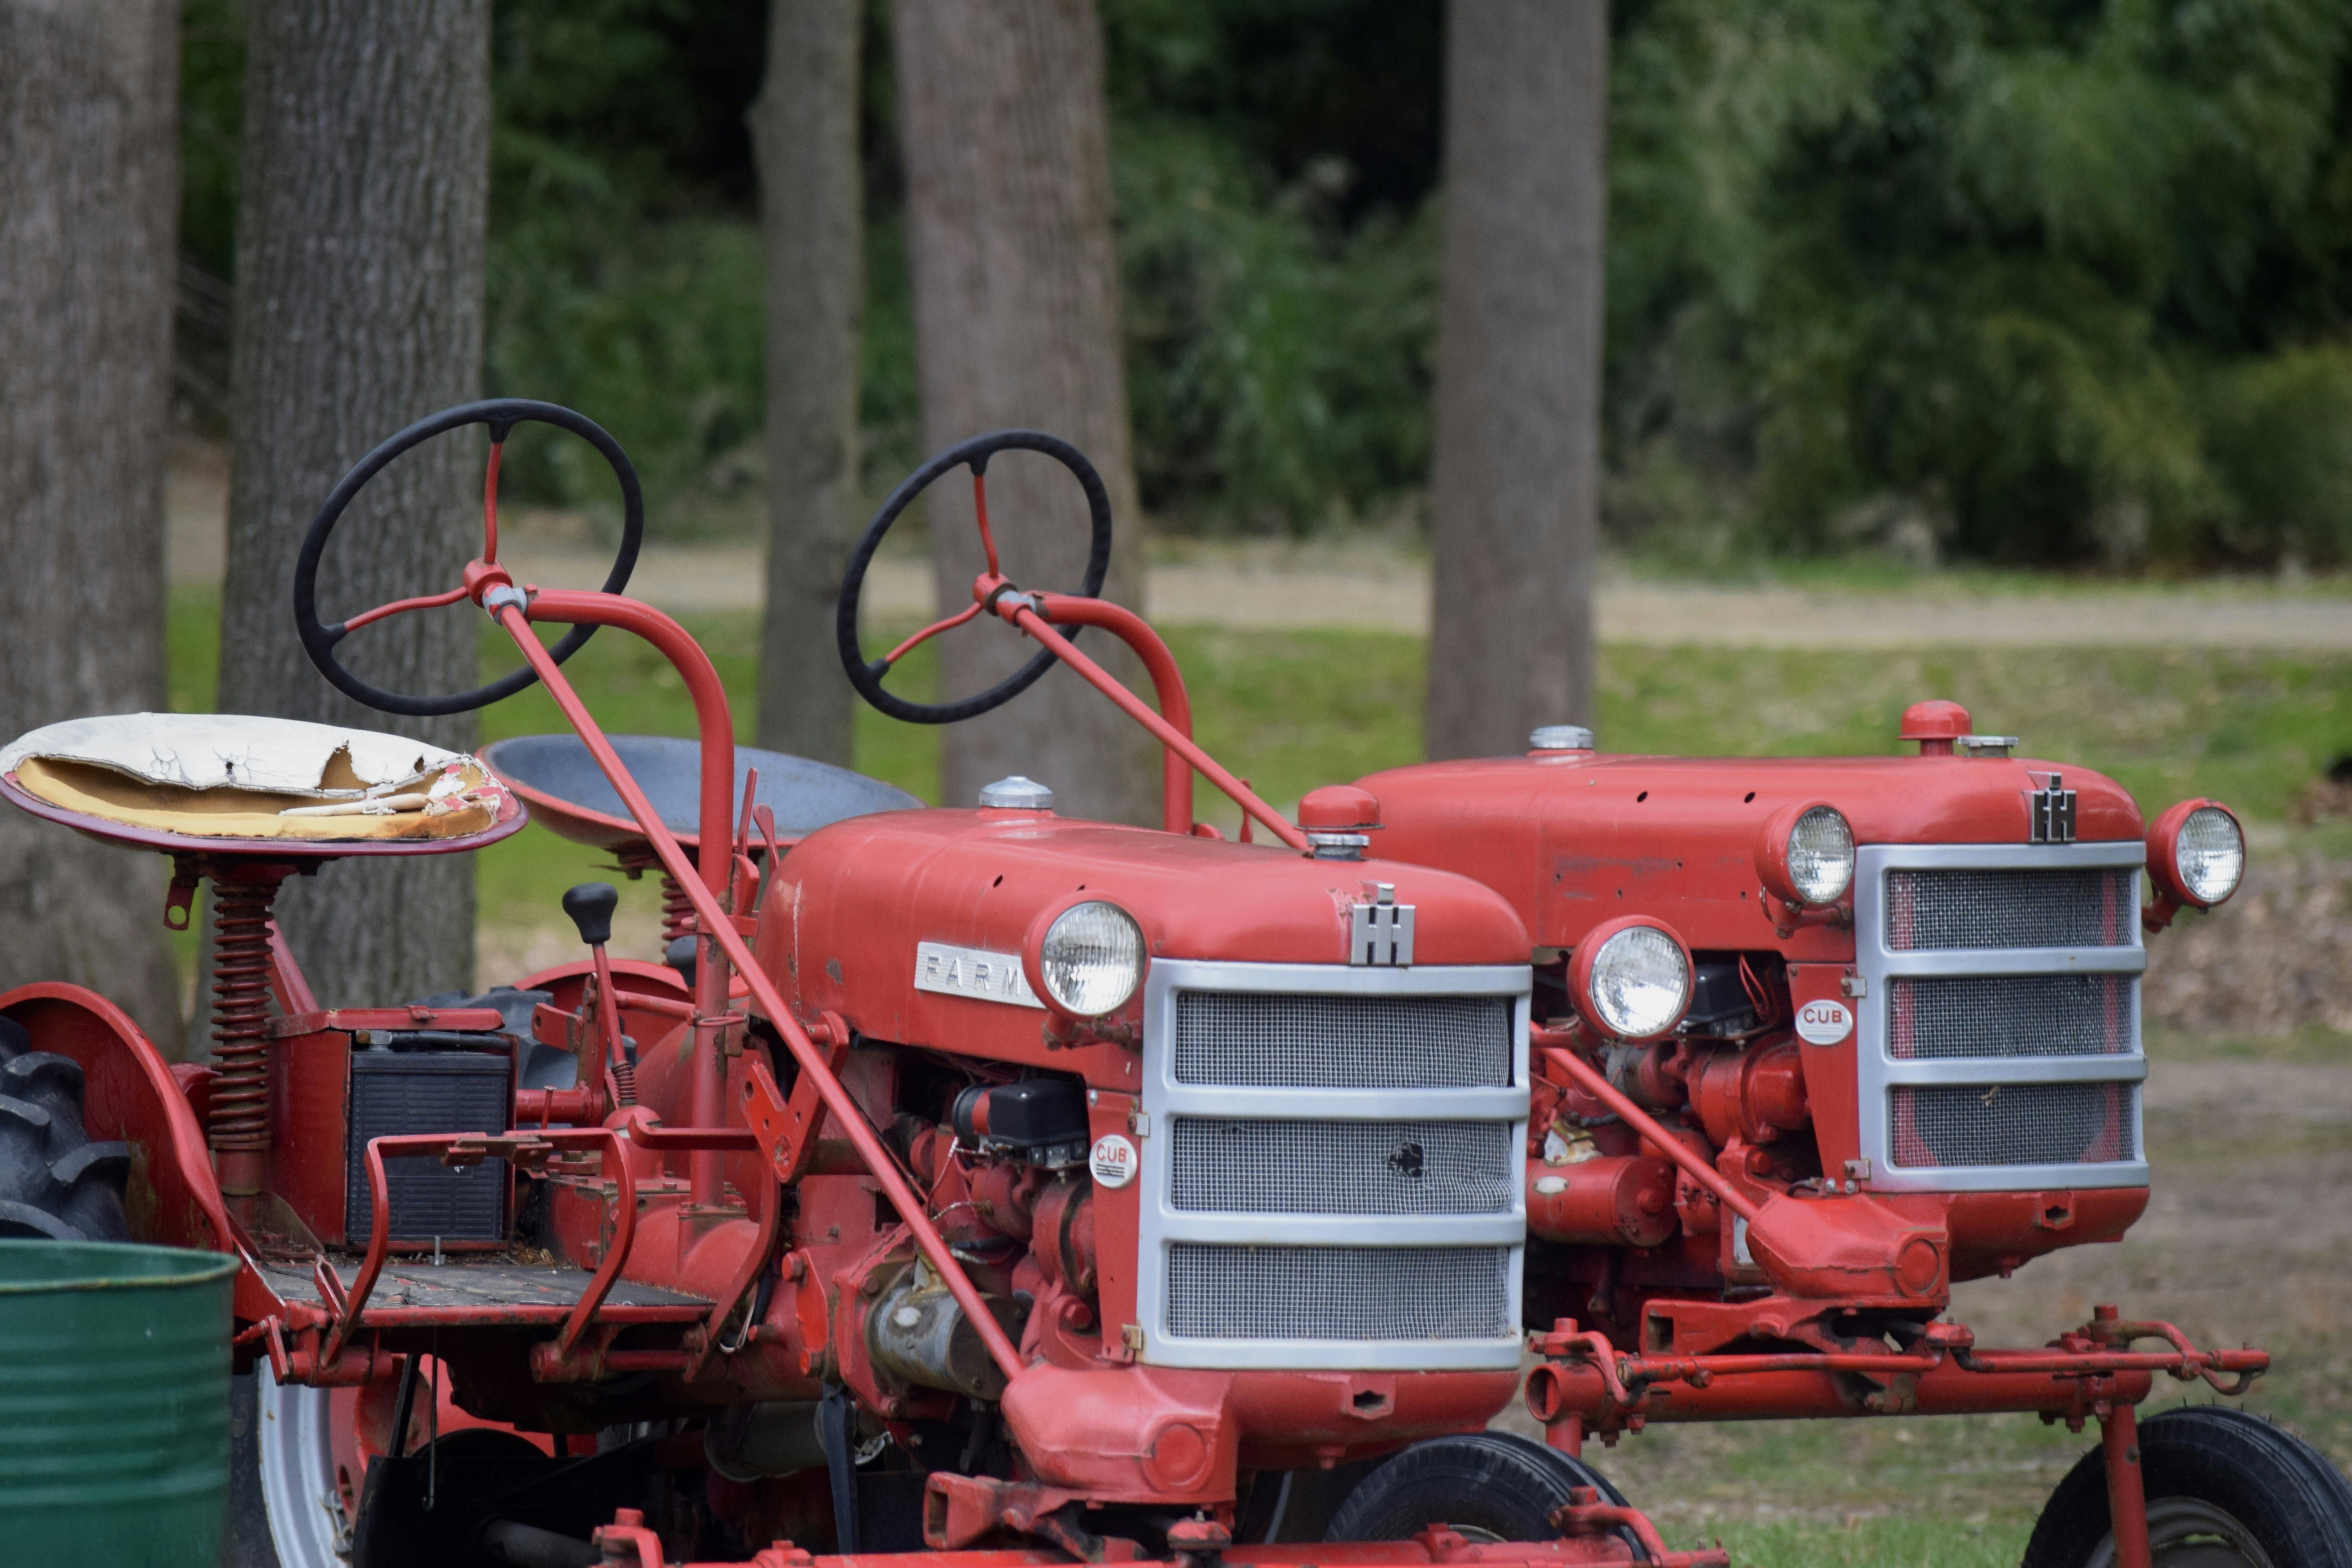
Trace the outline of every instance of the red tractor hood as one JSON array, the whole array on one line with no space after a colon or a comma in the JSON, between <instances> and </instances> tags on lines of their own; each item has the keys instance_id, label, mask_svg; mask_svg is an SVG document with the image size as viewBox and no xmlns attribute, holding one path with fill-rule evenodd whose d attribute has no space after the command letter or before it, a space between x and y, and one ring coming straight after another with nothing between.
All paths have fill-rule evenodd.
<instances>
[{"instance_id":1,"label":"red tractor hood","mask_svg":"<svg viewBox=\"0 0 2352 1568\"><path fill-rule=\"evenodd\" d=\"M2027 844L2030 835L2030 793L2045 787L2053 771L2075 795L2078 840L2139 840L2143 831L2138 806L2114 780L2069 764L2024 759L1936 756L1819 759L1709 759L1564 752L1414 765L1377 773L1359 782L1377 797L1383 826L1370 836L1375 853L1462 872L1501 892L1519 911L1535 947L1573 947L1594 924L1627 912L1666 918L1693 948L1728 949L1777 945L1760 904L1754 849L1766 820L1786 805L1824 801L1846 816L1858 844ZM1802 933L1798 945L1826 958L1852 942L1825 930Z\"/></svg>"},{"instance_id":2,"label":"red tractor hood","mask_svg":"<svg viewBox=\"0 0 2352 1568\"><path fill-rule=\"evenodd\" d=\"M1414 966L1525 963L1527 944L1519 915L1496 894L1470 879L1414 864L1312 860L1286 848L1181 837L1157 830L1062 819L1049 813L936 809L858 816L814 832L785 857L769 897L759 959L806 1017L831 1009L873 1037L1024 1059L1036 1052L1046 1014L1034 1006L918 989L919 944L933 943L1018 960L1039 922L1080 899L1099 898L1118 903L1139 921L1151 958L1345 965L1352 905L1367 901L1371 885L1391 882L1395 902L1416 906ZM1054 1065L1078 1068L1066 1052Z\"/></svg>"}]
</instances>

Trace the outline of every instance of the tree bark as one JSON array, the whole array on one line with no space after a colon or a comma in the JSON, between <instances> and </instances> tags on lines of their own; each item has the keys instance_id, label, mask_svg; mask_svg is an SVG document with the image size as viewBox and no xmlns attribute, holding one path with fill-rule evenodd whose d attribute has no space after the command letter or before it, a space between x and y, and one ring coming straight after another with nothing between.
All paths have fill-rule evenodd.
<instances>
[{"instance_id":1,"label":"tree bark","mask_svg":"<svg viewBox=\"0 0 2352 1568\"><path fill-rule=\"evenodd\" d=\"M222 709L358 725L465 750L476 733L472 716L400 720L360 707L333 690L308 662L293 633L291 568L312 514L343 472L377 443L416 418L478 395L481 365L489 111L489 0L258 0L250 6L237 230L237 312L232 370L234 453L220 687ZM338 863L285 886L278 917L324 1005L394 1003L473 981L473 857L462 854ZM321 614L334 619L390 599L449 587L478 544L479 435L449 435L405 457L376 479L341 520L321 574ZM477 683L478 616L463 605L393 618L343 644L347 663L379 686L416 693L453 692Z\"/></svg>"},{"instance_id":2,"label":"tree bark","mask_svg":"<svg viewBox=\"0 0 2352 1568\"><path fill-rule=\"evenodd\" d=\"M841 678L834 642L833 608L856 531L858 358L863 302L862 193L858 140L862 6L857 0L772 0L765 81L750 117L760 183L765 260L767 483L771 519L760 670L758 742L764 747L845 766L851 760L853 690Z\"/></svg>"},{"instance_id":3,"label":"tree bark","mask_svg":"<svg viewBox=\"0 0 2352 1568\"><path fill-rule=\"evenodd\" d=\"M1433 759L1519 752L1538 724L1591 721L1593 676L1591 579L1597 537L1605 199L1608 16L1603 0L1452 0L1447 22L1444 247L1433 482L1433 601L1426 740Z\"/></svg>"},{"instance_id":4,"label":"tree bark","mask_svg":"<svg viewBox=\"0 0 2352 1568\"><path fill-rule=\"evenodd\" d=\"M169 0L0 0L0 732L9 737L68 718L163 706L163 524L178 198L178 7ZM0 986L61 978L93 987L125 1007L167 1053L181 1042L179 989L161 921L165 872L157 856L104 846L15 811L0 812Z\"/></svg>"},{"instance_id":5,"label":"tree bark","mask_svg":"<svg viewBox=\"0 0 2352 1568\"><path fill-rule=\"evenodd\" d=\"M1074 442L1101 469L1121 533L1104 596L1139 604L1142 560L1122 367L1101 28L1091 0L894 0L894 47L924 434L931 450L999 426L1035 426ZM1144 732L1069 670L1057 669L1000 711L947 731L942 782L945 804L971 805L982 784L1017 772L1053 786L1065 814L1140 823L1159 820L1153 748ZM1075 590L1082 580L1088 534L1077 484L1051 459L1018 452L995 458L987 471L991 520L1006 574L1025 587ZM952 476L929 492L929 524L940 605L962 608L982 563L968 484ZM1037 649L999 624L967 632L942 662L945 694L962 697L1000 680ZM1133 686L1140 672L1099 633L1081 644Z\"/></svg>"}]
</instances>

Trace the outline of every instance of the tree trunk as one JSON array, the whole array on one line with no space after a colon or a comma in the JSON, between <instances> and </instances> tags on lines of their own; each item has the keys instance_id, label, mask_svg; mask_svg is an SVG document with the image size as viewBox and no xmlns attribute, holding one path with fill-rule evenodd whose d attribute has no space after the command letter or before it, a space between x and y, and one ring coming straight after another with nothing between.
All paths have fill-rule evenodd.
<instances>
[{"instance_id":1,"label":"tree trunk","mask_svg":"<svg viewBox=\"0 0 2352 1568\"><path fill-rule=\"evenodd\" d=\"M1605 197L1608 16L1602 0L1453 0L1447 25L1443 273L1433 482L1433 605L1426 750L1433 759L1517 752L1538 724L1591 721L1593 658L1591 582L1597 530Z\"/></svg>"},{"instance_id":2,"label":"tree trunk","mask_svg":"<svg viewBox=\"0 0 2352 1568\"><path fill-rule=\"evenodd\" d=\"M863 302L862 197L858 137L862 6L857 0L772 0L765 81L750 116L761 187L766 282L766 445L771 523L760 672L759 744L843 766L851 763L854 691L841 677L834 640L834 605L860 519L856 435L859 338Z\"/></svg>"},{"instance_id":3,"label":"tree trunk","mask_svg":"<svg viewBox=\"0 0 2352 1568\"><path fill-rule=\"evenodd\" d=\"M1143 567L1122 368L1101 30L1091 0L894 0L894 47L924 434L931 450L995 427L1034 426L1072 441L1101 469L1121 533L1104 596L1137 605ZM1159 821L1153 748L1143 731L1068 669L1057 669L997 713L947 731L942 784L945 804L970 806L985 782L1020 773L1051 785L1066 815L1140 822ZM1025 587L1075 590L1082 579L1088 537L1079 487L1056 463L1034 454L1005 454L987 469L991 520L1006 574ZM929 519L940 603L962 608L982 563L968 485L957 475L931 489ZM943 663L945 695L961 697L998 681L1037 650L1000 623L959 634ZM1133 685L1139 668L1098 632L1081 645Z\"/></svg>"},{"instance_id":4,"label":"tree trunk","mask_svg":"<svg viewBox=\"0 0 2352 1568\"><path fill-rule=\"evenodd\" d=\"M163 553L178 195L178 6L170 0L0 0L0 736L83 715L158 709L164 704ZM167 1053L180 1045L180 994L162 923L164 867L153 854L109 847L12 810L0 813L0 987L58 978L91 986L126 1008Z\"/></svg>"},{"instance_id":5,"label":"tree trunk","mask_svg":"<svg viewBox=\"0 0 2352 1568\"><path fill-rule=\"evenodd\" d=\"M314 511L343 472L378 442L419 417L478 395L481 363L489 111L489 0L257 0L249 8L239 205L232 402L235 442L219 692L223 710L352 724L465 750L476 733L472 716L402 720L364 709L332 690L307 660L293 633L289 587L296 552ZM392 1004L473 981L474 859L461 854L337 863L285 886L278 916L323 1005ZM400 459L343 515L321 574L321 614L331 620L394 598L449 587L478 545L479 435L451 435ZM344 644L347 662L376 685L417 693L450 692L477 683L479 615L462 605L393 618Z\"/></svg>"}]
</instances>

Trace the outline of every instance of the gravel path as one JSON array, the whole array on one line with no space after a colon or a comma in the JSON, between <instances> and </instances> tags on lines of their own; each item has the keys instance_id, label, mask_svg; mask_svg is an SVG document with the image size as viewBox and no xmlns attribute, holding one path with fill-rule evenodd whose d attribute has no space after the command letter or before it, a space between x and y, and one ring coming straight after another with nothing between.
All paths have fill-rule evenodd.
<instances>
[{"instance_id":1,"label":"gravel path","mask_svg":"<svg viewBox=\"0 0 2352 1568\"><path fill-rule=\"evenodd\" d=\"M2352 653L2352 594L2272 589L2238 582L2205 587L1993 592L1944 585L1885 592L1634 583L1610 577L1599 590L1598 626L1603 642L1655 646L1881 647L1938 646L2091 647L2155 645ZM1426 562L1372 542L1308 546L1256 543L1190 547L1148 573L1146 611L1162 623L1266 629L1372 629L1426 635L1429 595ZM758 610L764 589L762 553L755 545L656 545L646 549L632 586L640 596L676 614ZM224 559L226 462L219 449L183 444L171 476L168 563L174 584L217 582ZM599 549L533 542L531 513L514 516L506 557L529 581L584 586L602 581L610 557ZM895 620L926 616L933 605L927 563L897 557L877 563L868 588L869 607Z\"/></svg>"}]
</instances>

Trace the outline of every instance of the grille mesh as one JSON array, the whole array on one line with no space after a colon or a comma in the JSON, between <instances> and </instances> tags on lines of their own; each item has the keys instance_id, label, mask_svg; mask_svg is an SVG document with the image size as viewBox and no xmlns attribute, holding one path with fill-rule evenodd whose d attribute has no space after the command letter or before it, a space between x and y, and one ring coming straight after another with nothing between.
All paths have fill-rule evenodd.
<instances>
[{"instance_id":1,"label":"grille mesh","mask_svg":"<svg viewBox=\"0 0 2352 1568\"><path fill-rule=\"evenodd\" d=\"M1187 1211L1296 1215L1410 1215L1508 1213L1514 1202L1512 1125L1506 1122L1275 1121L1182 1118L1172 1122L1173 1207Z\"/></svg>"},{"instance_id":2,"label":"grille mesh","mask_svg":"<svg viewBox=\"0 0 2352 1568\"><path fill-rule=\"evenodd\" d=\"M1179 1082L1270 1088L1412 1089L1508 1086L1513 1077L1512 998L1478 996L1360 996L1183 991L1176 998L1174 1070Z\"/></svg>"},{"instance_id":3,"label":"grille mesh","mask_svg":"<svg viewBox=\"0 0 2352 1568\"><path fill-rule=\"evenodd\" d=\"M1503 1338L1515 1333L1508 1247L1361 1248L1318 1246L1232 1246L1178 1241L1168 1248L1167 1325L1174 1337L1293 1341L1465 1340Z\"/></svg>"},{"instance_id":4,"label":"grille mesh","mask_svg":"<svg viewBox=\"0 0 2352 1568\"><path fill-rule=\"evenodd\" d=\"M2137 870L2132 868L1994 869L1895 869L1886 872L1886 943L1892 951L2130 945L2138 920Z\"/></svg>"},{"instance_id":5,"label":"grille mesh","mask_svg":"<svg viewBox=\"0 0 2352 1568\"><path fill-rule=\"evenodd\" d=\"M2137 1086L2119 1082L1948 1086L1895 1086L1889 1093L1894 1163L1906 1168L2094 1163L2137 1159L2135 1128Z\"/></svg>"},{"instance_id":6,"label":"grille mesh","mask_svg":"<svg viewBox=\"0 0 2352 1568\"><path fill-rule=\"evenodd\" d=\"M1942 1059L2006 1057L2092 1056L2130 1053L2134 1048L2133 994L2137 977L2119 974L2049 974L1989 977L1896 977L1890 981L1887 1004L1887 1050L1895 1059Z\"/></svg>"}]
</instances>

